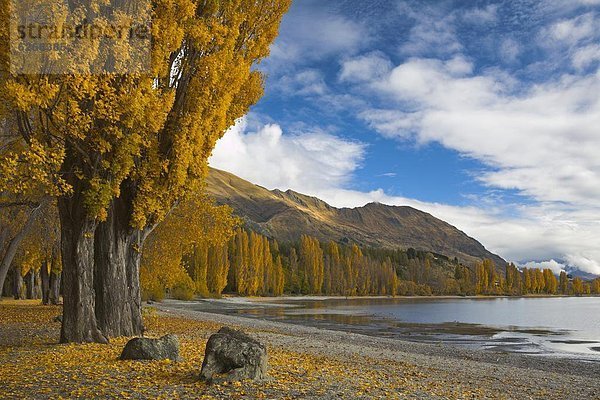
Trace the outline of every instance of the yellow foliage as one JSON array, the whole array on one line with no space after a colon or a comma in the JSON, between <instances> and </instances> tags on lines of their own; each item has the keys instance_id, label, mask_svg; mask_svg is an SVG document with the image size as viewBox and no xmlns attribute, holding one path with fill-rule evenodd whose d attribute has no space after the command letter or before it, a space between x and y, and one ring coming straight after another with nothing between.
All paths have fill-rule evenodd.
<instances>
[{"instance_id":1,"label":"yellow foliage","mask_svg":"<svg viewBox=\"0 0 600 400\"><path fill-rule=\"evenodd\" d=\"M199 292L203 291L199 288L195 288L194 284L184 267L183 260L184 255L192 251L195 246L222 245L232 236L235 228L239 221L233 216L230 208L225 206L216 206L212 200L203 194L197 194L185 201L172 211L163 223L151 234L146 243L142 253L141 276L141 284L144 297L159 301L164 295L164 291L174 289L177 285L179 294L183 288L193 288ZM206 273L202 280L196 281L196 285L202 282L206 288ZM207 289L201 294L208 295Z\"/></svg>"},{"instance_id":2,"label":"yellow foliage","mask_svg":"<svg viewBox=\"0 0 600 400\"><path fill-rule=\"evenodd\" d=\"M3 148L0 163L0 191L25 194L35 192L58 196L73 193L81 197L88 216L104 221L111 200L122 195L126 188L131 196L130 224L139 229L155 226L169 213L175 204L198 189L198 184L206 174L207 160L216 142L237 119L245 115L262 94L262 77L252 68L269 54L269 47L276 36L280 20L290 5L290 0L255 1L251 0L206 1L180 0L153 0L149 11L142 1L134 1L135 7L113 9L111 17L116 21L138 21L146 10L151 12L152 36L149 70L128 74L94 73L93 68L81 70L81 65L102 65L107 53L101 48L99 39L79 44L70 43L61 58L49 57L56 63L60 62L65 74L40 73L36 75L14 74L9 71L11 57L8 27L8 0L2 0L0 15L0 120L4 132L10 133L12 145ZM77 9L69 10L67 4L50 0L25 0L13 2L15 15L35 14L47 24L59 26L66 23L78 26L86 15L109 9L105 0L78 2ZM122 41L115 44L108 55L117 67L129 65L137 54L133 44ZM94 21L103 27L108 21L103 17Z\"/></svg>"},{"instance_id":3,"label":"yellow foliage","mask_svg":"<svg viewBox=\"0 0 600 400\"><path fill-rule=\"evenodd\" d=\"M183 279L175 284L173 288L171 293L173 298L180 300L188 301L193 299L195 295L195 286L191 278L187 277L187 279Z\"/></svg>"},{"instance_id":4,"label":"yellow foliage","mask_svg":"<svg viewBox=\"0 0 600 400\"><path fill-rule=\"evenodd\" d=\"M34 223L32 227L28 232L20 246L14 264L20 267L23 276L30 270L38 271L43 264L49 268L49 272L59 272L61 269L59 245L60 245L60 237L58 217L55 203L49 203L44 205L41 213ZM21 213L26 211L21 210Z\"/></svg>"}]
</instances>

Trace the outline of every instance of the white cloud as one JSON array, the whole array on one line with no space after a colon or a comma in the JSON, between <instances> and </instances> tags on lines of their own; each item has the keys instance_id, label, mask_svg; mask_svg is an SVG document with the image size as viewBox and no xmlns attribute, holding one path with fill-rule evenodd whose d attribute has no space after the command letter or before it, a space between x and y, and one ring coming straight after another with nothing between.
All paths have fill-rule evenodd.
<instances>
[{"instance_id":1,"label":"white cloud","mask_svg":"<svg viewBox=\"0 0 600 400\"><path fill-rule=\"evenodd\" d=\"M245 179L271 189L278 188L283 190L291 188L300 192L313 193L325 188L340 187L347 183L362 161L366 145L356 142L343 139L327 133L315 131L291 135L283 135L281 127L275 124L261 126L256 132L247 132L247 119L242 119L219 140L210 160L210 166L231 172Z\"/></svg>"},{"instance_id":2,"label":"white cloud","mask_svg":"<svg viewBox=\"0 0 600 400\"><path fill-rule=\"evenodd\" d=\"M326 58L342 54L347 56L355 53L368 44L370 40L369 30L365 25L358 23L338 14L324 11L317 7L303 7L299 5L292 7L291 11L284 17L278 38L272 46L270 57L262 64L261 68L271 74L278 74L282 71L289 72L313 60Z\"/></svg>"},{"instance_id":3,"label":"white cloud","mask_svg":"<svg viewBox=\"0 0 600 400\"><path fill-rule=\"evenodd\" d=\"M591 66L595 63L600 62L600 44L591 44L577 49L572 56L572 63L574 67L578 70L583 70Z\"/></svg>"},{"instance_id":4,"label":"white cloud","mask_svg":"<svg viewBox=\"0 0 600 400\"><path fill-rule=\"evenodd\" d=\"M521 94L513 94L511 81L506 82L501 75L465 75L462 70L459 75L449 62L427 59L413 59L397 67L384 79L374 82L372 86L378 88L381 96L396 102L398 109L378 109L364 112L360 115L383 135L404 138L413 135L418 142L438 142L449 148L482 161L496 169L481 176L482 181L491 186L507 189L515 189L542 202L568 202L572 204L595 206L600 198L600 160L597 156L600 150L600 75L580 77L566 75L559 81L537 86ZM412 112L402 112L407 103Z\"/></svg>"},{"instance_id":5,"label":"white cloud","mask_svg":"<svg viewBox=\"0 0 600 400\"><path fill-rule=\"evenodd\" d=\"M586 14L578 16L574 18L563 20L554 24L550 28L549 33L551 37L561 42L571 45L577 44L581 40L594 36L597 32L598 21L594 13L591 12Z\"/></svg>"},{"instance_id":6,"label":"white cloud","mask_svg":"<svg viewBox=\"0 0 600 400\"><path fill-rule=\"evenodd\" d=\"M542 262L529 262L522 266L528 268L551 269L554 274L558 275L561 271L565 271L566 265L558 262L553 259Z\"/></svg>"},{"instance_id":7,"label":"white cloud","mask_svg":"<svg viewBox=\"0 0 600 400\"><path fill-rule=\"evenodd\" d=\"M511 63L516 61L520 55L522 50L521 49L521 45L516 41L512 39L508 38L508 39L503 40L499 50L501 56L503 61Z\"/></svg>"},{"instance_id":8,"label":"white cloud","mask_svg":"<svg viewBox=\"0 0 600 400\"><path fill-rule=\"evenodd\" d=\"M287 75L283 76L273 85L287 95L306 96L313 96L311 95L322 96L328 91L323 75L319 70L311 69L306 69Z\"/></svg>"},{"instance_id":9,"label":"white cloud","mask_svg":"<svg viewBox=\"0 0 600 400\"><path fill-rule=\"evenodd\" d=\"M386 74L391 70L392 64L386 56L380 53L376 52L370 54L351 59L346 60L342 63L341 70L339 77L340 81L347 82L364 82L379 78Z\"/></svg>"},{"instance_id":10,"label":"white cloud","mask_svg":"<svg viewBox=\"0 0 600 400\"><path fill-rule=\"evenodd\" d=\"M598 261L600 258L600 251L597 251L592 254L574 254L568 254L566 258L569 264L577 266L583 271L598 275L600 275L600 264Z\"/></svg>"},{"instance_id":11,"label":"white cloud","mask_svg":"<svg viewBox=\"0 0 600 400\"><path fill-rule=\"evenodd\" d=\"M359 112L359 117L365 120L379 132L387 137L394 138L400 138L409 139L414 133L413 128L422 117L420 113L416 112L413 113L401 111L393 109L368 109L360 113Z\"/></svg>"},{"instance_id":12,"label":"white cloud","mask_svg":"<svg viewBox=\"0 0 600 400\"><path fill-rule=\"evenodd\" d=\"M496 21L498 17L497 14L498 9L498 5L494 4L491 4L483 8L475 8L468 10L464 13L462 17L464 21L476 24L488 24Z\"/></svg>"},{"instance_id":13,"label":"white cloud","mask_svg":"<svg viewBox=\"0 0 600 400\"><path fill-rule=\"evenodd\" d=\"M438 8L420 4L418 10L413 9L405 3L400 3L399 7L401 13L415 20L415 24L411 29L408 37L399 48L402 54L413 56L419 56L437 54L452 54L464 49L458 38L456 30L456 23L457 15Z\"/></svg>"}]
</instances>

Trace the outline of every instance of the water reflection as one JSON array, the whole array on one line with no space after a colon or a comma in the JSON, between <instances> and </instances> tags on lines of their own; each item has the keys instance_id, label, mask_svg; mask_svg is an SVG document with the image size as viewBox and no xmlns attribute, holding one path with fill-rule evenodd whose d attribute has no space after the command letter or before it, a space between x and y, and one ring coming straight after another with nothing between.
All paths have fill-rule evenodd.
<instances>
[{"instance_id":1,"label":"water reflection","mask_svg":"<svg viewBox=\"0 0 600 400\"><path fill-rule=\"evenodd\" d=\"M184 307L206 311L252 317L384 337L425 342L443 342L498 351L520 352L553 356L586 358L592 360L600 360L600 298L352 298L312 299L288 298L255 302L244 302L227 300L186 303Z\"/></svg>"}]
</instances>

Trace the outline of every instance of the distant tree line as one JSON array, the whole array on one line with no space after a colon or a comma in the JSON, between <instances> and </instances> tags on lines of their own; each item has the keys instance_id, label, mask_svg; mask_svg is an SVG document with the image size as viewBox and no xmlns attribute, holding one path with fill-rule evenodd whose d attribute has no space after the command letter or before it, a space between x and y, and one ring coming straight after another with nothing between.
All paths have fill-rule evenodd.
<instances>
[{"instance_id":1,"label":"distant tree line","mask_svg":"<svg viewBox=\"0 0 600 400\"><path fill-rule=\"evenodd\" d=\"M400 295L461 295L465 296L484 295L563 295L600 294L600 279L586 283L581 278L570 279L563 271L558 279L550 269L526 268L520 270L513 264L509 264L503 272L491 260L487 259L471 267L442 255L410 248L394 250L374 248L361 248L355 244L340 244L332 241L324 243L313 237L304 235L295 243L280 243L256 232L237 227L228 241L198 241L185 250L179 259L180 269L179 278L164 286L145 287L143 278L144 297L159 300L168 292L174 297L190 299L197 294L207 297L219 297L223 292L245 296L278 296L283 294L356 296L379 295L395 296Z\"/></svg>"},{"instance_id":2,"label":"distant tree line","mask_svg":"<svg viewBox=\"0 0 600 400\"><path fill-rule=\"evenodd\" d=\"M204 195L198 195L181 204L151 236L143 251L141 271L143 298L160 300L166 295L187 300L199 295L206 297L219 297L223 292L245 296L276 296L284 294L306 295L311 294L346 296L386 295L390 296L459 295L464 296L487 295L577 295L600 294L600 279L585 281L578 277L572 279L563 270L558 277L550 269L534 268L517 268L513 263L499 269L489 258L470 267L443 255L409 248L393 250L321 241L306 235L293 243L282 243L250 230L239 227L241 221L233 216L230 208L216 205ZM55 206L43 209L23 239L12 261L2 295L18 298L41 298L45 304L58 302L61 282L60 240ZM17 228L23 218L16 213L14 219L0 225L0 237L8 247L14 224ZM7 217L12 210L1 209Z\"/></svg>"}]
</instances>

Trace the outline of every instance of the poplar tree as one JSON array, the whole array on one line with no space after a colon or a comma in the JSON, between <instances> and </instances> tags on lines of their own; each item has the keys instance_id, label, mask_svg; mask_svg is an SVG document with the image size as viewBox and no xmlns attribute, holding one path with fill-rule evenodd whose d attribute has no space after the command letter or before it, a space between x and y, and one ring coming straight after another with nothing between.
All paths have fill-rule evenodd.
<instances>
[{"instance_id":1,"label":"poplar tree","mask_svg":"<svg viewBox=\"0 0 600 400\"><path fill-rule=\"evenodd\" d=\"M275 285L274 278L275 280L274 274L273 257L271 251L269 240L263 236L262 239L263 243L262 244L263 253L262 260L263 258L262 269L262 277L259 277L262 283L261 293L264 295L273 293L273 289Z\"/></svg>"},{"instance_id":2,"label":"poplar tree","mask_svg":"<svg viewBox=\"0 0 600 400\"><path fill-rule=\"evenodd\" d=\"M565 295L568 294L568 284L569 282L568 277L565 271L561 271L560 273L559 280L559 285L561 294Z\"/></svg>"},{"instance_id":3,"label":"poplar tree","mask_svg":"<svg viewBox=\"0 0 600 400\"><path fill-rule=\"evenodd\" d=\"M230 266L228 255L228 247L224 245L219 245L217 246L211 246L209 249L208 263L207 280L207 288L209 293L214 296L219 297L227 284L227 279Z\"/></svg>"},{"instance_id":4,"label":"poplar tree","mask_svg":"<svg viewBox=\"0 0 600 400\"><path fill-rule=\"evenodd\" d=\"M284 276L283 265L281 255L277 255L275 259L273 273L274 273L273 278L273 285L272 294L275 296L281 296L284 291L285 280Z\"/></svg>"},{"instance_id":5,"label":"poplar tree","mask_svg":"<svg viewBox=\"0 0 600 400\"><path fill-rule=\"evenodd\" d=\"M583 280L579 277L575 277L572 282L573 294L578 295L580 295L584 293L584 289Z\"/></svg>"},{"instance_id":6,"label":"poplar tree","mask_svg":"<svg viewBox=\"0 0 600 400\"><path fill-rule=\"evenodd\" d=\"M289 8L290 0L200 0L151 1L149 11L142 0L125 0L116 12L121 17L137 20L140 10L151 13L151 65L148 71L124 74L74 72L62 74L42 73L32 75L12 73L8 32L0 31L0 120L10 121L8 135L15 137L15 144L0 160L0 191L25 192L35 185L43 185L46 195L57 196L60 219L64 284L64 300L61 342L106 342L108 337L143 333L139 276L141 250L147 237L164 218L206 175L208 158L216 142L237 119L243 116L262 94L262 77L253 67L268 54L282 16ZM69 1L65 9L58 9L45 2L16 1L18 15L28 16L30 12L44 13L46 20L58 25L65 20L77 25L79 16L94 15L107 4L103 0ZM77 63L98 64L105 55L93 43L66 55L65 67ZM114 64L129 63L133 50L123 43L110 56ZM5 3L0 16L6 24L8 17Z\"/></svg>"}]
</instances>

